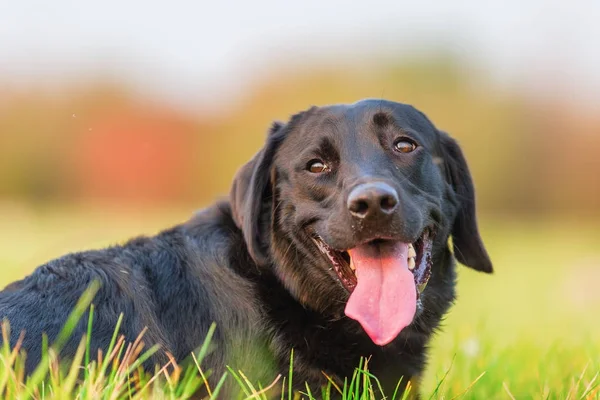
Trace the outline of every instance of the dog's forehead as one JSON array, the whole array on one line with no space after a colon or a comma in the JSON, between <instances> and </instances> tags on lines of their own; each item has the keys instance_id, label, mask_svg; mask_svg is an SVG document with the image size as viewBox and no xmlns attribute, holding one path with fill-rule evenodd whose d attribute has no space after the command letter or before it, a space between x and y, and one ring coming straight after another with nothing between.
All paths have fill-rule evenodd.
<instances>
[{"instance_id":1,"label":"dog's forehead","mask_svg":"<svg viewBox=\"0 0 600 400\"><path fill-rule=\"evenodd\" d=\"M405 131L418 136L427 142L436 140L438 133L434 126L424 114L411 105L384 100L368 99L352 104L339 104L313 108L307 111L292 128L292 142L301 142L306 144L313 141L322 139L324 135L344 136L367 131L373 131L388 124L400 131Z\"/></svg>"}]
</instances>

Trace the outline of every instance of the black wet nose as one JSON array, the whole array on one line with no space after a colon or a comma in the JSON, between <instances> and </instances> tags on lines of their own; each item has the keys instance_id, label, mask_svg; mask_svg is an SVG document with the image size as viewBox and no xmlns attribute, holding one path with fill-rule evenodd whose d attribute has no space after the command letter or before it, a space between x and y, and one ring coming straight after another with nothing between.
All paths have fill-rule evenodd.
<instances>
[{"instance_id":1,"label":"black wet nose","mask_svg":"<svg viewBox=\"0 0 600 400\"><path fill-rule=\"evenodd\" d=\"M397 192L390 185L380 182L375 183L367 183L358 185L351 191L347 201L347 206L351 214L358 218L371 218L379 216L385 216L391 214L396 208L399 202Z\"/></svg>"}]
</instances>

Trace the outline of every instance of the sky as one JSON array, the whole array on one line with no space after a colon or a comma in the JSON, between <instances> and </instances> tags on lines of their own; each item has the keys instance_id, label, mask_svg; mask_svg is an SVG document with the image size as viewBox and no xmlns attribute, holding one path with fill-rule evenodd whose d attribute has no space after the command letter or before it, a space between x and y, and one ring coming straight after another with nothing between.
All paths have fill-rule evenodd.
<instances>
[{"instance_id":1,"label":"sky","mask_svg":"<svg viewBox=\"0 0 600 400\"><path fill-rule=\"evenodd\" d=\"M449 50L483 71L496 81L549 93L556 91L600 102L600 0L570 2L551 0L485 2L473 0L439 1L397 1L304 0L300 1L262 0L189 1L179 0L161 2L150 0L0 0L0 88L42 86L59 87L64 83L82 81L98 75L110 75L146 93L162 97L175 103L188 104L215 98L225 101L255 77L268 72L271 65L302 65L319 59L342 68L349 63L381 58L398 59L440 48Z\"/></svg>"}]
</instances>

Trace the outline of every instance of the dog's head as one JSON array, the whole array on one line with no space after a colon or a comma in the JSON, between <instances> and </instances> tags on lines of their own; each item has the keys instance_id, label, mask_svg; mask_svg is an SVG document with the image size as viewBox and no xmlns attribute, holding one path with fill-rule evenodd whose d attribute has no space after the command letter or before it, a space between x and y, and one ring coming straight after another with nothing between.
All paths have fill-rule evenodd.
<instances>
[{"instance_id":1,"label":"dog's head","mask_svg":"<svg viewBox=\"0 0 600 400\"><path fill-rule=\"evenodd\" d=\"M448 248L448 238L452 236L455 257L459 262L479 271L492 272L492 265L478 233L473 184L467 165L458 144L445 133L437 130L425 115L411 106L382 100L365 100L354 104L313 108L293 116L288 123L275 123L262 150L238 172L231 194L233 217L243 233L251 256L259 266L273 269L288 290L304 305L323 312L344 309L347 316L357 320L375 343L382 345L391 342L403 328L411 324L429 291L426 286L432 274L437 274L435 263Z\"/></svg>"}]
</instances>

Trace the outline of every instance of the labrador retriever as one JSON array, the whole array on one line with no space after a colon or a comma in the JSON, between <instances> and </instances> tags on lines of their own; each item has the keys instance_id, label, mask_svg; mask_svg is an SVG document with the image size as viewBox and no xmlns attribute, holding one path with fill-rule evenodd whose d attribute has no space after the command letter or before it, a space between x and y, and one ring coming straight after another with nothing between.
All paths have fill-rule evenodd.
<instances>
[{"instance_id":1,"label":"labrador retriever","mask_svg":"<svg viewBox=\"0 0 600 400\"><path fill-rule=\"evenodd\" d=\"M67 255L39 267L31 275L0 292L0 317L10 320L13 346L21 331L25 331L23 346L28 352L26 368L30 373L40 360L42 332L53 340L86 287L96 279L102 285L94 300L95 308L91 349L106 349L120 313L124 315L121 332L130 342L146 327L145 344L158 344L181 362L201 345L212 322L218 327L212 341L214 348L204 363L218 378L227 364L265 386L278 374L287 371L293 349L294 385L305 390L305 381L315 394L330 379L341 381L352 374L362 357L368 357L370 370L379 378L385 391L392 393L399 380L417 382L425 367L427 343L455 298L455 260L478 271L492 273L491 263L478 232L473 183L460 147L449 135L437 129L424 114L412 106L389 101L368 99L349 105L314 107L295 115L286 123L273 123L263 148L236 175L228 201L219 202L193 216L189 221L151 237L138 237L121 246ZM62 351L62 357L72 356L88 324L85 316ZM230 385L223 398L232 397L236 385ZM164 362L160 352L151 362Z\"/></svg>"}]
</instances>

